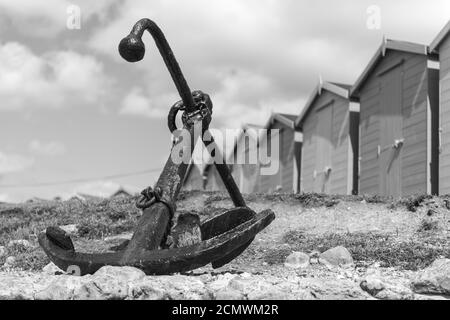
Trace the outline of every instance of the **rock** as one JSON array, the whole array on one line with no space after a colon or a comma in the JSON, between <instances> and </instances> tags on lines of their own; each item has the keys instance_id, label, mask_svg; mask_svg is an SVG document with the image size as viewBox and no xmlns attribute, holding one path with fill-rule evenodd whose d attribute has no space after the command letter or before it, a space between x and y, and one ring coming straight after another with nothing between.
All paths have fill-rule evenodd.
<instances>
[{"instance_id":1,"label":"rock","mask_svg":"<svg viewBox=\"0 0 450 320\"><path fill-rule=\"evenodd\" d=\"M139 280L145 277L145 273L141 270L137 268L125 266L125 267L105 266L101 268L96 272L95 271L94 277L107 277L118 278L122 280L128 281L132 281Z\"/></svg>"},{"instance_id":2,"label":"rock","mask_svg":"<svg viewBox=\"0 0 450 320\"><path fill-rule=\"evenodd\" d=\"M27 249L32 247L31 243L28 240L22 239L18 240L10 240L8 244L8 248L14 248L12 247L23 249Z\"/></svg>"},{"instance_id":3,"label":"rock","mask_svg":"<svg viewBox=\"0 0 450 320\"><path fill-rule=\"evenodd\" d=\"M443 296L435 295L429 295L415 294L414 296L414 300L423 300L427 301L432 300L442 300L446 301L450 300L450 298L447 298Z\"/></svg>"},{"instance_id":4,"label":"rock","mask_svg":"<svg viewBox=\"0 0 450 320\"><path fill-rule=\"evenodd\" d=\"M384 300L414 300L414 295L411 289L403 285L403 284L391 281L384 281L375 276L367 276L360 284L361 289L367 292L372 296L377 299Z\"/></svg>"},{"instance_id":5,"label":"rock","mask_svg":"<svg viewBox=\"0 0 450 320\"><path fill-rule=\"evenodd\" d=\"M60 276L53 276L51 281L45 287L38 291L35 295L35 299L40 300L71 300L75 299L74 291L79 291L84 282L88 278L68 275L62 275Z\"/></svg>"},{"instance_id":6,"label":"rock","mask_svg":"<svg viewBox=\"0 0 450 320\"><path fill-rule=\"evenodd\" d=\"M0 246L0 258L4 257L7 253L7 251L5 247L4 246Z\"/></svg>"},{"instance_id":7,"label":"rock","mask_svg":"<svg viewBox=\"0 0 450 320\"><path fill-rule=\"evenodd\" d=\"M345 247L339 246L334 248L333 248L326 251L321 254L320 253L319 262L326 265L339 266L344 266L342 267L348 266L353 264L353 259L350 253Z\"/></svg>"},{"instance_id":8,"label":"rock","mask_svg":"<svg viewBox=\"0 0 450 320\"><path fill-rule=\"evenodd\" d=\"M4 267L13 267L15 263L16 260L14 256L9 256L8 258L7 256L5 263L4 262Z\"/></svg>"},{"instance_id":9,"label":"rock","mask_svg":"<svg viewBox=\"0 0 450 320\"><path fill-rule=\"evenodd\" d=\"M50 263L43 267L43 270L42 268L43 273L50 275L59 275L64 273L65 272L58 267L52 262L50 262Z\"/></svg>"},{"instance_id":10,"label":"rock","mask_svg":"<svg viewBox=\"0 0 450 320\"><path fill-rule=\"evenodd\" d=\"M66 300L70 299L81 300L116 300L129 298L129 289L132 283L139 283L145 278L145 273L139 269L131 267L119 267L105 266L100 269L94 274L80 277L68 275L62 275L55 278L45 289L38 293L37 299Z\"/></svg>"},{"instance_id":11,"label":"rock","mask_svg":"<svg viewBox=\"0 0 450 320\"><path fill-rule=\"evenodd\" d=\"M70 236L74 236L78 234L78 225L74 224L70 224L66 225L60 226L58 227L63 230L66 234Z\"/></svg>"},{"instance_id":12,"label":"rock","mask_svg":"<svg viewBox=\"0 0 450 320\"><path fill-rule=\"evenodd\" d=\"M137 283L131 283L129 290L129 299L138 300L168 300L169 296L161 283L156 282L153 278L147 278Z\"/></svg>"},{"instance_id":13,"label":"rock","mask_svg":"<svg viewBox=\"0 0 450 320\"><path fill-rule=\"evenodd\" d=\"M438 259L433 262L431 266L418 273L418 276L412 281L412 285L413 289L416 293L429 294L437 294L450 295L450 259Z\"/></svg>"},{"instance_id":14,"label":"rock","mask_svg":"<svg viewBox=\"0 0 450 320\"><path fill-rule=\"evenodd\" d=\"M227 288L227 289L219 291L215 294L214 293L214 298L217 300L244 300L244 295L240 292L236 290Z\"/></svg>"},{"instance_id":15,"label":"rock","mask_svg":"<svg viewBox=\"0 0 450 320\"><path fill-rule=\"evenodd\" d=\"M113 242L115 241L122 242L125 240L131 240L133 233L123 233L118 235L106 237L104 239L105 242Z\"/></svg>"},{"instance_id":16,"label":"rock","mask_svg":"<svg viewBox=\"0 0 450 320\"><path fill-rule=\"evenodd\" d=\"M367 278L360 283L360 287L365 291L369 293L370 295L375 296L380 292L385 289L385 286L383 282L379 279L373 276L368 276Z\"/></svg>"},{"instance_id":17,"label":"rock","mask_svg":"<svg viewBox=\"0 0 450 320\"><path fill-rule=\"evenodd\" d=\"M170 276L165 276L153 277L158 281L164 284L164 288L167 295L168 299L175 300L194 300L211 299L211 295L206 288L205 284L199 279L195 277L191 277L182 275L174 275Z\"/></svg>"},{"instance_id":18,"label":"rock","mask_svg":"<svg viewBox=\"0 0 450 320\"><path fill-rule=\"evenodd\" d=\"M310 257L306 253L300 252L294 252L288 256L285 261L285 266L289 268L296 269L302 269L308 267L310 263Z\"/></svg>"},{"instance_id":19,"label":"rock","mask_svg":"<svg viewBox=\"0 0 450 320\"><path fill-rule=\"evenodd\" d=\"M0 300L30 300L35 299L36 292L40 291L45 286L45 282L50 280L45 277L32 273L23 272L11 273L8 272L4 273L0 273Z\"/></svg>"}]
</instances>

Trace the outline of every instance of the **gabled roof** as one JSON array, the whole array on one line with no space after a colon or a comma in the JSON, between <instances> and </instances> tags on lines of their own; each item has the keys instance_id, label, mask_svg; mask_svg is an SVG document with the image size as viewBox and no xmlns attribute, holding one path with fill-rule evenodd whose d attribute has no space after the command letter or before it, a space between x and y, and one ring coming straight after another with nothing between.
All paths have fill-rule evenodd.
<instances>
[{"instance_id":1,"label":"gabled roof","mask_svg":"<svg viewBox=\"0 0 450 320\"><path fill-rule=\"evenodd\" d=\"M363 72L357 80L353 86L350 91L350 98L356 98L358 91L366 81L370 74L380 61L385 57L387 50L406 52L416 54L424 55L428 55L428 47L425 45L414 43L402 41L393 40L384 38L382 43L376 52Z\"/></svg>"},{"instance_id":2,"label":"gabled roof","mask_svg":"<svg viewBox=\"0 0 450 320\"><path fill-rule=\"evenodd\" d=\"M282 123L293 130L295 127L295 122L296 116L291 114L277 113L272 113L269 119L264 127L264 129L268 129L272 126L275 121L276 120Z\"/></svg>"},{"instance_id":3,"label":"gabled roof","mask_svg":"<svg viewBox=\"0 0 450 320\"><path fill-rule=\"evenodd\" d=\"M349 90L351 87L351 85L337 83L331 82L324 82L320 79L318 84L310 96L300 115L296 117L295 124L296 127L300 127L303 121L310 110L313 106L314 101L322 94L323 90L325 90L335 94L346 99L349 99Z\"/></svg>"},{"instance_id":4,"label":"gabled roof","mask_svg":"<svg viewBox=\"0 0 450 320\"><path fill-rule=\"evenodd\" d=\"M227 161L229 161L231 156L234 156L236 150L238 145L240 142L242 137L247 130L252 129L262 129L263 127L259 125L246 123L248 124L246 124L243 125L239 135L235 141L232 151L226 158L227 158ZM256 140L258 140L258 136L253 137ZM251 135L249 136L252 137Z\"/></svg>"},{"instance_id":5,"label":"gabled roof","mask_svg":"<svg viewBox=\"0 0 450 320\"><path fill-rule=\"evenodd\" d=\"M439 33L435 39L432 42L429 49L431 53L435 52L436 53L439 47L442 42L450 33L450 20Z\"/></svg>"}]
</instances>

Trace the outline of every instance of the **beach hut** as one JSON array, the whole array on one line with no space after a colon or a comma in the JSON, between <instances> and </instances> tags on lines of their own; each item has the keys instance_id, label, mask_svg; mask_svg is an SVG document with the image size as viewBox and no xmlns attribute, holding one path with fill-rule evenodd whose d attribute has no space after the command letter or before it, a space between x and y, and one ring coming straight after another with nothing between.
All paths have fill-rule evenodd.
<instances>
[{"instance_id":1,"label":"beach hut","mask_svg":"<svg viewBox=\"0 0 450 320\"><path fill-rule=\"evenodd\" d=\"M439 92L439 103L440 107L439 116L439 136L437 149L439 149L439 194L450 194L450 21L442 30L430 45L430 50L431 54L437 54L439 58L439 88L437 89Z\"/></svg>"},{"instance_id":2,"label":"beach hut","mask_svg":"<svg viewBox=\"0 0 450 320\"><path fill-rule=\"evenodd\" d=\"M429 193L435 194L438 190L438 179L437 148L432 148L437 138L436 120L438 116L438 107L435 86L433 82L434 72L427 46L408 42L383 39L382 44L352 88L350 95L352 99L360 99L360 169L359 192L363 194L376 194L395 197L407 195Z\"/></svg>"},{"instance_id":3,"label":"beach hut","mask_svg":"<svg viewBox=\"0 0 450 320\"><path fill-rule=\"evenodd\" d=\"M301 173L301 191L306 192L313 192L335 194L356 194L358 190L358 146L359 104L354 102L350 101L349 94L350 85L319 81L302 111L296 120L296 125L303 133L303 137Z\"/></svg>"},{"instance_id":4,"label":"beach hut","mask_svg":"<svg viewBox=\"0 0 450 320\"><path fill-rule=\"evenodd\" d=\"M207 164L204 169L203 172L203 176L205 180L204 186L204 190L209 191L226 191L226 188L214 164Z\"/></svg>"},{"instance_id":5,"label":"beach hut","mask_svg":"<svg viewBox=\"0 0 450 320\"><path fill-rule=\"evenodd\" d=\"M271 163L267 164L260 163L259 179L257 188L259 192L272 192L276 191L285 192L298 192L299 188L299 173L301 152L299 152L301 143L301 135L295 134L295 115L279 113L273 113L264 127L267 131L267 134L262 134L259 139L258 152L269 155ZM278 157L270 150L272 144L271 137L278 139L279 144ZM279 169L272 174L263 174L262 169L271 167Z\"/></svg>"},{"instance_id":6,"label":"beach hut","mask_svg":"<svg viewBox=\"0 0 450 320\"><path fill-rule=\"evenodd\" d=\"M230 165L233 177L241 192L245 194L249 194L257 191L258 187L259 166L258 159L252 159L252 155L257 155L258 149L258 139L259 131L263 127L252 124L244 124L238 135L231 153L226 161ZM239 159L238 154L244 155ZM250 161L255 160L257 161Z\"/></svg>"},{"instance_id":7,"label":"beach hut","mask_svg":"<svg viewBox=\"0 0 450 320\"><path fill-rule=\"evenodd\" d=\"M204 180L202 172L198 165L191 162L188 167L183 183L183 190L189 191L196 190L203 190L204 188Z\"/></svg>"}]
</instances>

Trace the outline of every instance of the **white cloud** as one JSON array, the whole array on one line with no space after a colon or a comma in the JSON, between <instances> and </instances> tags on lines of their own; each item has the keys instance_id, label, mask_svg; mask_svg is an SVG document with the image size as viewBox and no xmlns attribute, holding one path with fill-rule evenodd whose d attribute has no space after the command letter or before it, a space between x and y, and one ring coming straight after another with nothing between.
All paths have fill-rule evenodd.
<instances>
[{"instance_id":1,"label":"white cloud","mask_svg":"<svg viewBox=\"0 0 450 320\"><path fill-rule=\"evenodd\" d=\"M135 87L124 97L119 114L123 115L142 116L152 118L156 118L160 119L166 117L169 109L167 105L167 101L171 101L175 102L176 98L175 94L161 95L156 98L157 99L152 99L146 96L141 88Z\"/></svg>"},{"instance_id":2,"label":"white cloud","mask_svg":"<svg viewBox=\"0 0 450 320\"><path fill-rule=\"evenodd\" d=\"M11 203L15 202L13 198L12 198L7 194L0 194L0 202L9 203Z\"/></svg>"},{"instance_id":3,"label":"white cloud","mask_svg":"<svg viewBox=\"0 0 450 320\"><path fill-rule=\"evenodd\" d=\"M21 155L13 154L8 154L1 152L0 153L0 175L10 173L23 171L33 165L34 161L34 159L26 157Z\"/></svg>"},{"instance_id":4,"label":"white cloud","mask_svg":"<svg viewBox=\"0 0 450 320\"><path fill-rule=\"evenodd\" d=\"M32 153L35 153L40 155L51 156L56 156L64 154L66 152L66 148L64 144L60 142L56 141L43 142L39 140L32 140L30 143L29 148Z\"/></svg>"},{"instance_id":5,"label":"white cloud","mask_svg":"<svg viewBox=\"0 0 450 320\"><path fill-rule=\"evenodd\" d=\"M0 109L12 110L41 107L62 108L68 105L79 105L100 100L105 95L105 91L109 82L103 71L103 66L94 57L71 51L63 51L49 52L39 56L35 54L27 47L20 43L11 42L4 44L0 44L0 95L2 99Z\"/></svg>"},{"instance_id":6,"label":"white cloud","mask_svg":"<svg viewBox=\"0 0 450 320\"><path fill-rule=\"evenodd\" d=\"M107 16L108 8L116 3L116 1L106 0L99 0L95 1L87 0L19 0L15 1L5 0L0 0L0 18L9 18L9 21L18 32L40 37L50 38L63 31L68 31L66 24L69 14L66 9L73 5L78 5L81 10L81 27L95 17L102 22Z\"/></svg>"}]
</instances>

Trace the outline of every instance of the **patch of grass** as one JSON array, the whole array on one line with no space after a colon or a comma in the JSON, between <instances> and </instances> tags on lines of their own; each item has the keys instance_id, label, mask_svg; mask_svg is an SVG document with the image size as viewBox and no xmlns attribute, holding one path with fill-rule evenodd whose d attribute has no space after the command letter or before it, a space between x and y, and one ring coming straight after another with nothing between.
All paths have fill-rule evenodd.
<instances>
[{"instance_id":1,"label":"patch of grass","mask_svg":"<svg viewBox=\"0 0 450 320\"><path fill-rule=\"evenodd\" d=\"M431 195L423 194L417 194L419 195L415 195L404 198L399 201L399 204L403 205L411 212L416 212L418 207L426 200L430 199L433 197Z\"/></svg>"},{"instance_id":2,"label":"patch of grass","mask_svg":"<svg viewBox=\"0 0 450 320\"><path fill-rule=\"evenodd\" d=\"M287 257L292 253L292 249L286 246L283 246L283 247L267 249L263 254L263 261L270 265L280 264L284 263Z\"/></svg>"},{"instance_id":3,"label":"patch of grass","mask_svg":"<svg viewBox=\"0 0 450 320\"><path fill-rule=\"evenodd\" d=\"M436 239L427 241L419 240L412 240L401 242L397 241L394 237L387 235L368 233L354 233L340 234L332 233L314 236L307 235L301 230L287 232L283 237L283 241L291 246L294 251L310 252L316 250L323 252L331 248L338 246L345 246L351 253L353 258L357 264L367 262L380 261L383 266L390 267L396 266L409 270L417 270L428 266L436 259L440 256L444 256L450 259L450 248L448 242L444 239Z\"/></svg>"},{"instance_id":4,"label":"patch of grass","mask_svg":"<svg viewBox=\"0 0 450 320\"><path fill-rule=\"evenodd\" d=\"M339 200L337 196L328 195L324 194L312 193L300 193L302 194L297 194L296 193L295 198L303 207L310 208L323 206L328 207L332 207L339 203Z\"/></svg>"},{"instance_id":5,"label":"patch of grass","mask_svg":"<svg viewBox=\"0 0 450 320\"><path fill-rule=\"evenodd\" d=\"M428 217L427 217L423 219L422 220L417 231L420 232L426 232L435 231L439 230L439 221L435 219Z\"/></svg>"}]
</instances>

